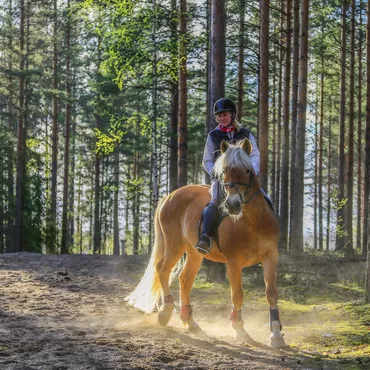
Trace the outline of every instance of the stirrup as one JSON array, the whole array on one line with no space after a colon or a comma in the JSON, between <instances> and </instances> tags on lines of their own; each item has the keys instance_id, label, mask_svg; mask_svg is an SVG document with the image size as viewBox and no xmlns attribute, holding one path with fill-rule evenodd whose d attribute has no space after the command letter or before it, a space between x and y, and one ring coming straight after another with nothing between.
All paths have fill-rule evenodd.
<instances>
[{"instance_id":1,"label":"stirrup","mask_svg":"<svg viewBox=\"0 0 370 370\"><path fill-rule=\"evenodd\" d=\"M210 253L210 252L212 248L212 240L210 236L206 235L202 235L199 240L196 246L196 248L200 253L205 254ZM208 248L203 244L208 244ZM203 242L205 243L202 243Z\"/></svg>"}]
</instances>

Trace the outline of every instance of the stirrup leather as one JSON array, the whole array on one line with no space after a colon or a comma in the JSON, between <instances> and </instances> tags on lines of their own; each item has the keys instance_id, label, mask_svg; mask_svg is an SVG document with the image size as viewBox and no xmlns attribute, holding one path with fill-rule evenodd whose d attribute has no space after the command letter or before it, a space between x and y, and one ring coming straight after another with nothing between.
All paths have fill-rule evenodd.
<instances>
[{"instance_id":1,"label":"stirrup leather","mask_svg":"<svg viewBox=\"0 0 370 370\"><path fill-rule=\"evenodd\" d=\"M205 254L210 253L210 252L212 248L212 239L210 236L206 235L202 235L199 240L196 246L196 248L200 253ZM204 245L207 244L208 244L208 248ZM202 243L203 242L205 243Z\"/></svg>"}]
</instances>

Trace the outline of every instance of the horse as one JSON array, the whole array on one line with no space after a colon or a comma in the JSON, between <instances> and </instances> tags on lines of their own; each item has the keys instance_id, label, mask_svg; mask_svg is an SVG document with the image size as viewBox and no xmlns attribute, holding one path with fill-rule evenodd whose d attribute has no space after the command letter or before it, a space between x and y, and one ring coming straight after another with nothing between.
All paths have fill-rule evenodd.
<instances>
[{"instance_id":1,"label":"horse","mask_svg":"<svg viewBox=\"0 0 370 370\"><path fill-rule=\"evenodd\" d=\"M209 254L200 254L194 247L199 237L198 232L199 221L203 210L210 200L209 186L201 185L190 185L179 188L168 195L159 203L155 216L155 240L150 260L139 284L125 299L129 305L147 313L151 313L158 308L158 323L163 326L167 325L174 309L174 301L169 288L175 276L179 276L180 294L180 318L188 331L202 337L206 335L194 319L190 295L194 280L200 268L203 258L226 264L231 293L232 306L230 319L234 330L236 341L253 345L258 345L245 330L241 312L243 300L242 277L242 268L261 263L264 271L265 291L270 310L270 345L274 348L281 348L285 346L277 303L278 299L276 279L277 279L279 227L275 214L265 199L249 157L252 147L248 138L234 146L224 141L221 144L221 154L215 163L214 174L219 180L225 194L223 207L229 216L224 219L218 230L218 239L220 248L213 247ZM185 263L181 263L184 253L186 253Z\"/></svg>"}]
</instances>

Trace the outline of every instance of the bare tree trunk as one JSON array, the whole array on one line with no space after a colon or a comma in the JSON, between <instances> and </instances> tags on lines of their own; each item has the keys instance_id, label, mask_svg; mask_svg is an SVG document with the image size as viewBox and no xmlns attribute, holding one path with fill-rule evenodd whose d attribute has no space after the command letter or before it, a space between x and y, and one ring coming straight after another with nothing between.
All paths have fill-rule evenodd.
<instances>
[{"instance_id":1,"label":"bare tree trunk","mask_svg":"<svg viewBox=\"0 0 370 370\"><path fill-rule=\"evenodd\" d=\"M322 193L323 185L323 147L324 125L324 75L322 71L321 76L321 82L320 105L320 121L319 138L319 142L318 179L318 208L319 213L318 236L319 242L318 249L323 251L323 191ZM323 60L322 61L322 68L324 67Z\"/></svg>"},{"instance_id":2,"label":"bare tree trunk","mask_svg":"<svg viewBox=\"0 0 370 370\"><path fill-rule=\"evenodd\" d=\"M327 219L326 246L326 250L329 251L330 249L330 233L331 229L330 224L331 216L330 218L331 210L331 200L332 202L331 193L331 155L332 151L331 150L332 128L332 98L330 95L329 102L329 123L328 131L329 129L328 137L328 141L327 164Z\"/></svg>"},{"instance_id":3,"label":"bare tree trunk","mask_svg":"<svg viewBox=\"0 0 370 370\"><path fill-rule=\"evenodd\" d=\"M345 146L345 126L346 104L346 41L347 25L346 21L347 7L347 0L343 0L342 5L342 26L341 49L342 50L341 57L341 81L340 104L340 114L339 123L340 129L339 152L338 162L339 176L338 201L341 202L344 200L345 166L345 154L344 150ZM340 204L337 211L337 230L338 230L336 238L336 250L343 250L345 246L345 238L340 234L345 231L345 228L344 218L345 216L344 207Z\"/></svg>"},{"instance_id":4,"label":"bare tree trunk","mask_svg":"<svg viewBox=\"0 0 370 370\"><path fill-rule=\"evenodd\" d=\"M352 0L351 5L351 35L350 80L349 105L350 103L349 112L349 121L348 144L348 152L347 185L347 195L348 201L345 208L346 215L345 219L347 232L345 249L347 254L353 256L353 187L354 173L353 175L354 157L354 108L355 100L354 95L355 83L355 9L356 11L355 0Z\"/></svg>"},{"instance_id":5,"label":"bare tree trunk","mask_svg":"<svg viewBox=\"0 0 370 370\"><path fill-rule=\"evenodd\" d=\"M178 155L178 187L186 186L187 182L187 108L187 52L186 48L187 30L187 7L186 0L180 0L180 24L179 31L180 29L179 54L179 118Z\"/></svg>"},{"instance_id":6,"label":"bare tree trunk","mask_svg":"<svg viewBox=\"0 0 370 370\"><path fill-rule=\"evenodd\" d=\"M225 0L213 0L212 6L211 25L211 59L210 63L211 67L211 94L209 100L212 107L218 99L224 96L225 90L225 81L226 39L225 40L226 25ZM226 278L224 264L210 262L207 273L210 280L214 282L219 281L225 282ZM212 118L210 125L210 129L214 129L216 125L216 121Z\"/></svg>"},{"instance_id":7,"label":"bare tree trunk","mask_svg":"<svg viewBox=\"0 0 370 370\"><path fill-rule=\"evenodd\" d=\"M70 138L71 105L70 101L71 97L70 76L70 40L71 26L70 21L71 13L70 0L67 0L67 17L66 40L66 93L65 116L65 130L64 134L65 138L64 155L64 169L63 192L63 200L62 223L61 252L63 254L68 254L69 252L68 214L69 208L69 164L70 150L69 146Z\"/></svg>"},{"instance_id":8,"label":"bare tree trunk","mask_svg":"<svg viewBox=\"0 0 370 370\"><path fill-rule=\"evenodd\" d=\"M360 3L360 10L359 30L358 53L358 118L358 135L357 140L358 144L357 149L357 212L357 230L356 247L362 251L362 254L365 258L366 253L362 245L362 241L361 237L363 208L362 199L363 184L362 159L362 72L362 46L363 40L362 21L362 17L363 1L361 0Z\"/></svg>"},{"instance_id":9,"label":"bare tree trunk","mask_svg":"<svg viewBox=\"0 0 370 370\"><path fill-rule=\"evenodd\" d=\"M260 76L259 105L259 139L260 161L260 169L259 180L261 187L267 191L268 189L268 140L269 136L268 123L268 108L269 88L268 84L269 76L269 10L270 0L261 0L260 3Z\"/></svg>"},{"instance_id":10,"label":"bare tree trunk","mask_svg":"<svg viewBox=\"0 0 370 370\"><path fill-rule=\"evenodd\" d=\"M276 77L277 73L276 72L277 59L275 56L273 59L273 73L272 84L273 82L272 91L272 149L271 172L271 185L270 194L273 204L276 204L276 165L277 159L276 161L277 154L276 156L277 150L277 121L276 92Z\"/></svg>"},{"instance_id":11,"label":"bare tree trunk","mask_svg":"<svg viewBox=\"0 0 370 370\"><path fill-rule=\"evenodd\" d=\"M281 137L282 115L282 109L283 79L283 75L284 53L282 45L279 45L279 66L278 89L278 95L277 124L276 131L277 129L276 162L276 166L275 199L275 209L277 213L278 217L280 217L280 210L281 172ZM283 40L284 14L284 1L282 1L281 7L280 18L280 36Z\"/></svg>"},{"instance_id":12,"label":"bare tree trunk","mask_svg":"<svg viewBox=\"0 0 370 370\"><path fill-rule=\"evenodd\" d=\"M14 188L14 150L12 145L11 145L8 152L7 169L7 201L8 205L6 215L6 225L7 229L5 245L5 251L10 252L15 245L14 222L14 211L15 207ZM14 122L14 110L12 97L8 96L8 129L13 135L15 131ZM8 7L8 27L10 30L13 26L13 8L12 1L10 0ZM13 38L11 32L8 37L8 49L11 54L13 48ZM12 77L8 76L8 82L7 87L9 92L13 91ZM9 57L8 67L10 72L13 70L12 58Z\"/></svg>"},{"instance_id":13,"label":"bare tree trunk","mask_svg":"<svg viewBox=\"0 0 370 370\"><path fill-rule=\"evenodd\" d=\"M115 150L114 157L115 155L114 168L114 209L113 214L114 212L113 227L113 253L114 255L118 255L120 254L120 250L119 227L119 220L118 207L119 181L119 145L116 145Z\"/></svg>"},{"instance_id":14,"label":"bare tree trunk","mask_svg":"<svg viewBox=\"0 0 370 370\"><path fill-rule=\"evenodd\" d=\"M57 223L57 182L58 160L58 99L56 92L58 89L58 52L57 48L58 26L57 0L53 0L53 7L53 60L52 68L53 74L53 85L54 95L52 100L53 104L52 111L52 147L51 180L51 188L50 213L48 223L48 229L46 241L46 251L49 253L56 253Z\"/></svg>"},{"instance_id":15,"label":"bare tree trunk","mask_svg":"<svg viewBox=\"0 0 370 370\"><path fill-rule=\"evenodd\" d=\"M316 79L316 86L315 113L315 129L314 152L314 207L313 205L314 211L314 248L316 251L318 247L317 244L318 235L317 228L317 222L318 216L317 218L318 211L317 207L318 193L318 137L318 96L317 89L318 83Z\"/></svg>"},{"instance_id":16,"label":"bare tree trunk","mask_svg":"<svg viewBox=\"0 0 370 370\"><path fill-rule=\"evenodd\" d=\"M100 198L101 194L100 177L100 171L101 161L100 154L97 147L97 143L96 142L95 154L94 173L95 171L94 188L94 230L93 253L96 254L100 253L101 249L101 219ZM99 34L98 39L98 52L97 73L101 72L100 71L101 55L101 37ZM101 118L98 112L95 112L96 128L97 131L100 131L101 127ZM97 97L97 109L99 109L99 105L100 101L99 97Z\"/></svg>"},{"instance_id":17,"label":"bare tree trunk","mask_svg":"<svg viewBox=\"0 0 370 370\"><path fill-rule=\"evenodd\" d=\"M302 0L301 11L301 33L300 38L301 42L300 49L299 80L300 80L298 96L297 128L296 133L296 145L295 176L296 178L295 183L294 200L292 218L292 227L294 231L292 234L292 253L297 254L302 253L304 249L303 242L303 222L304 200L304 181L305 151L306 116L307 100L307 80L308 58L308 20L309 0Z\"/></svg>"},{"instance_id":18,"label":"bare tree trunk","mask_svg":"<svg viewBox=\"0 0 370 370\"><path fill-rule=\"evenodd\" d=\"M364 214L363 235L362 244L367 253L368 262L368 268L370 265L368 240L369 220L369 201L370 179L370 16L367 19L367 40L366 63L366 72L367 76L366 89L366 120L365 143L365 150L366 154L365 159L364 184ZM368 298L370 294L370 285L367 284ZM368 2L367 13L370 14L370 2ZM367 268L368 274L370 273L369 268L368 269Z\"/></svg>"},{"instance_id":19,"label":"bare tree trunk","mask_svg":"<svg viewBox=\"0 0 370 370\"><path fill-rule=\"evenodd\" d=\"M293 208L295 197L295 166L296 145L297 118L298 100L298 93L299 71L299 37L300 17L299 13L300 5L300 0L294 0L294 5L293 12L294 16L293 37L293 55L292 78L292 117L291 140L291 155L290 178L290 193L291 191L290 200L290 211L289 246L289 250L292 251L293 250L292 241L292 233L293 235L292 222Z\"/></svg>"},{"instance_id":20,"label":"bare tree trunk","mask_svg":"<svg viewBox=\"0 0 370 370\"><path fill-rule=\"evenodd\" d=\"M226 41L225 37L226 31L226 23L225 0L213 0L212 6L211 25L211 38L212 42L211 47L211 96L210 100L212 108L216 101L224 96L225 92L225 79ZM212 118L210 125L210 131L216 127L216 121Z\"/></svg>"},{"instance_id":21,"label":"bare tree trunk","mask_svg":"<svg viewBox=\"0 0 370 370\"><path fill-rule=\"evenodd\" d=\"M291 0L286 0L286 12L287 16L286 21L286 38L285 71L284 99L283 104L283 144L282 167L281 199L280 224L281 233L280 242L280 248L284 250L288 250L288 222L289 214L288 210L289 204L289 148L290 142L289 137L290 115L289 116L290 96L291 64L291 43L292 35L291 26L292 28L291 19L292 4Z\"/></svg>"},{"instance_id":22,"label":"bare tree trunk","mask_svg":"<svg viewBox=\"0 0 370 370\"><path fill-rule=\"evenodd\" d=\"M25 46L24 38L25 16L25 0L20 0L20 20L19 25L20 29L19 48L20 61L19 68L20 72L19 83L19 111L18 124L17 147L17 160L16 167L17 171L16 180L15 218L15 243L13 252L19 252L23 250L23 230L24 228L23 224L24 210L24 186L25 164L25 153L24 138L26 134L24 128L25 91Z\"/></svg>"},{"instance_id":23,"label":"bare tree trunk","mask_svg":"<svg viewBox=\"0 0 370 370\"><path fill-rule=\"evenodd\" d=\"M171 113L170 136L169 144L170 150L169 170L170 174L170 192L174 191L177 187L177 183L178 161L177 153L178 149L177 146L178 136L177 138L178 130L178 110L179 106L178 97L178 81L171 81ZM175 14L176 14L177 9L176 5L177 1L175 0L171 0L171 8L172 16L171 27L172 53L172 57L175 61L177 58L177 53L176 49L177 41L177 27Z\"/></svg>"},{"instance_id":24,"label":"bare tree trunk","mask_svg":"<svg viewBox=\"0 0 370 370\"><path fill-rule=\"evenodd\" d=\"M238 57L238 67L237 90L237 109L238 119L241 120L243 116L243 99L244 93L243 89L244 85L244 30L245 4L245 0L239 0L239 34Z\"/></svg>"}]
</instances>

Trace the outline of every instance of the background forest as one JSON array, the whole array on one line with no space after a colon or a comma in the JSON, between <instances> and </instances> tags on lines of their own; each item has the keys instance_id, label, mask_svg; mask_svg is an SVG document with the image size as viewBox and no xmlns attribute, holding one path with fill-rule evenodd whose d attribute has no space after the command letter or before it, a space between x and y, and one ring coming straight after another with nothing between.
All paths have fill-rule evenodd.
<instances>
[{"instance_id":1,"label":"background forest","mask_svg":"<svg viewBox=\"0 0 370 370\"><path fill-rule=\"evenodd\" d=\"M243 0L163 0L159 1L89 0L0 0L0 252L138 254L150 252L153 236L153 216L158 200L179 186L207 181L201 163L206 134L216 125L211 113L212 103L225 95L237 103L239 119L258 139L261 156L261 183L273 199L282 229L280 248L296 255L307 248L338 251L353 256L355 252L366 255L368 239L370 108L367 98L370 55L366 47L367 5L366 1L306 0L247 1Z\"/></svg>"}]
</instances>

